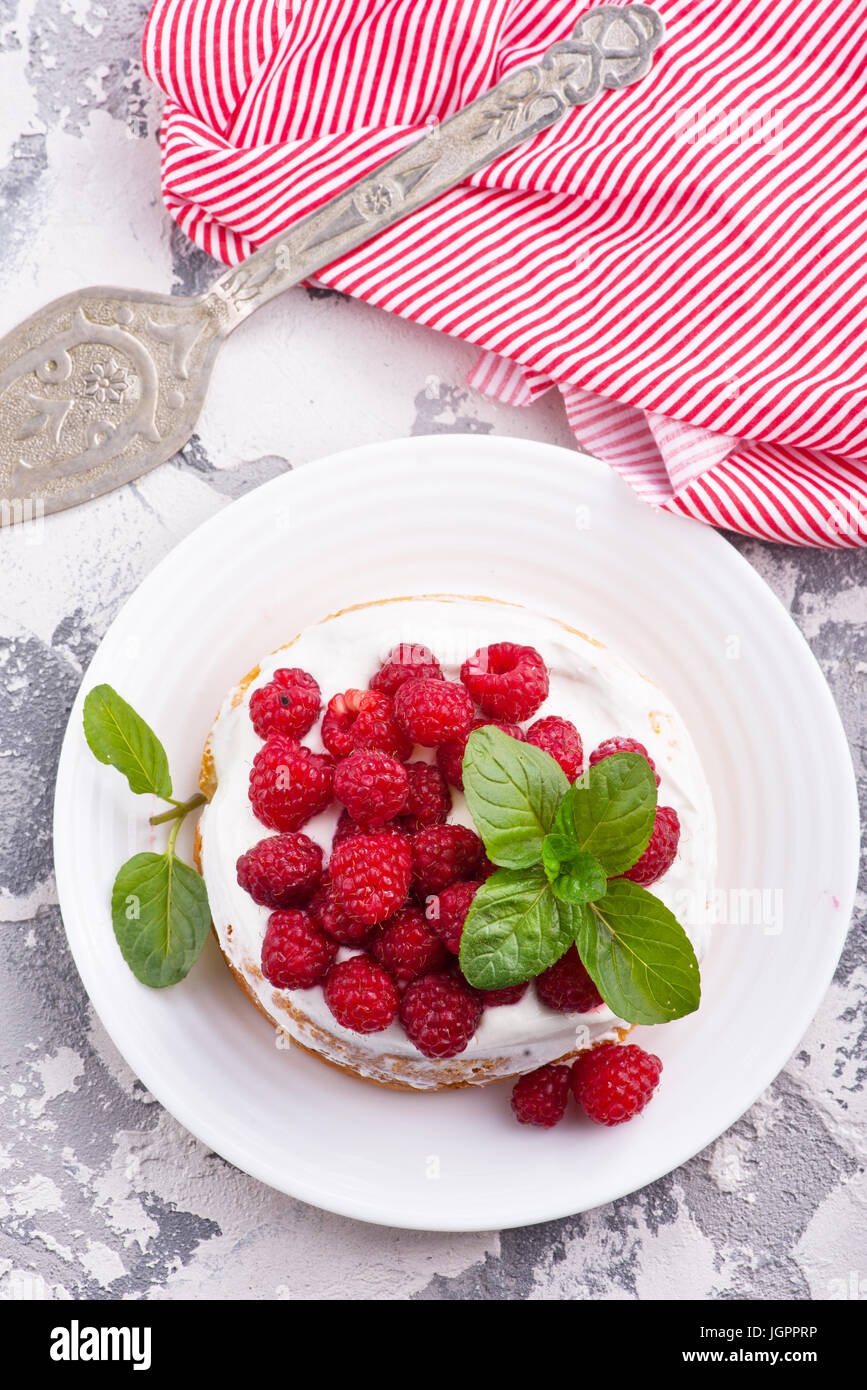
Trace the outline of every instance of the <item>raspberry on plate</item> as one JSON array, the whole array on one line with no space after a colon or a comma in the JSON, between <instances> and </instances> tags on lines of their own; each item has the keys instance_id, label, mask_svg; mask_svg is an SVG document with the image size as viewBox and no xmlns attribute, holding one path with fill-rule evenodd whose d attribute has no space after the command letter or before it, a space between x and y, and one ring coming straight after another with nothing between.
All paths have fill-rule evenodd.
<instances>
[{"instance_id":1,"label":"raspberry on plate","mask_svg":"<svg viewBox=\"0 0 867 1390\"><path fill-rule=\"evenodd\" d=\"M321 847L303 833L291 832L264 838L239 857L236 866L237 882L258 904L279 909L305 905L319 886L322 873L323 857Z\"/></svg>"},{"instance_id":2,"label":"raspberry on plate","mask_svg":"<svg viewBox=\"0 0 867 1390\"><path fill-rule=\"evenodd\" d=\"M407 834L431 825L445 823L452 806L452 798L443 776L436 764L419 761L406 763L407 785L406 801L400 816L401 827Z\"/></svg>"},{"instance_id":3,"label":"raspberry on plate","mask_svg":"<svg viewBox=\"0 0 867 1390\"><path fill-rule=\"evenodd\" d=\"M464 924L474 897L481 885L479 881L462 881L450 885L437 894L430 896L426 902L425 917L430 929L455 956L459 953Z\"/></svg>"},{"instance_id":4,"label":"raspberry on plate","mask_svg":"<svg viewBox=\"0 0 867 1390\"><path fill-rule=\"evenodd\" d=\"M373 925L356 919L349 914L336 899L330 882L323 885L310 901L307 910L325 933L339 943L349 947L359 947L367 944L374 930Z\"/></svg>"},{"instance_id":5,"label":"raspberry on plate","mask_svg":"<svg viewBox=\"0 0 867 1390\"><path fill-rule=\"evenodd\" d=\"M540 653L531 647L502 641L477 650L461 667L461 679L483 712L495 719L518 723L529 718L537 711L547 697L549 689L549 677L547 667Z\"/></svg>"},{"instance_id":6,"label":"raspberry on plate","mask_svg":"<svg viewBox=\"0 0 867 1390\"><path fill-rule=\"evenodd\" d=\"M370 944L370 952L401 986L423 974L442 969L447 964L448 954L444 945L427 927L424 916L416 906L405 906L376 929Z\"/></svg>"},{"instance_id":7,"label":"raspberry on plate","mask_svg":"<svg viewBox=\"0 0 867 1390\"><path fill-rule=\"evenodd\" d=\"M379 691L350 690L334 695L328 703L321 725L321 735L326 748L336 758L344 758L357 749L372 749L389 754L404 762L410 755L413 745L396 723L391 698Z\"/></svg>"},{"instance_id":8,"label":"raspberry on plate","mask_svg":"<svg viewBox=\"0 0 867 1390\"><path fill-rule=\"evenodd\" d=\"M435 894L459 880L472 878L482 859L485 847L477 834L466 827L454 824L443 824L424 828L410 837L413 885L417 894L422 900L431 894Z\"/></svg>"},{"instance_id":9,"label":"raspberry on plate","mask_svg":"<svg viewBox=\"0 0 867 1390\"><path fill-rule=\"evenodd\" d=\"M482 1001L485 1008L512 1005L521 1001L529 987L529 981L497 989L480 991Z\"/></svg>"},{"instance_id":10,"label":"raspberry on plate","mask_svg":"<svg viewBox=\"0 0 867 1390\"><path fill-rule=\"evenodd\" d=\"M677 854L680 836L680 822L677 812L671 807L657 806L653 830L647 848L635 864L621 876L643 886L647 886L655 882L664 875L671 866Z\"/></svg>"},{"instance_id":11,"label":"raspberry on plate","mask_svg":"<svg viewBox=\"0 0 867 1390\"><path fill-rule=\"evenodd\" d=\"M269 828L283 832L299 830L306 822L325 808L333 798L333 764L328 756L315 753L305 746L281 734L272 734L254 757L249 783L249 798L257 818Z\"/></svg>"},{"instance_id":12,"label":"raspberry on plate","mask_svg":"<svg viewBox=\"0 0 867 1390\"><path fill-rule=\"evenodd\" d=\"M526 732L526 741L548 753L557 761L571 783L581 774L583 762L583 749L582 740L575 725L570 720L557 716L549 716L535 722Z\"/></svg>"},{"instance_id":13,"label":"raspberry on plate","mask_svg":"<svg viewBox=\"0 0 867 1390\"><path fill-rule=\"evenodd\" d=\"M455 681L412 679L399 686L394 699L394 715L399 726L413 742L428 747L434 747L446 741L463 737L471 728L474 712L472 699L464 687Z\"/></svg>"},{"instance_id":14,"label":"raspberry on plate","mask_svg":"<svg viewBox=\"0 0 867 1390\"><path fill-rule=\"evenodd\" d=\"M413 679L443 679L441 667L433 653L426 647L420 644L402 643L392 649L387 659L370 682L370 688L384 693L393 699L398 688L407 681Z\"/></svg>"},{"instance_id":15,"label":"raspberry on plate","mask_svg":"<svg viewBox=\"0 0 867 1390\"><path fill-rule=\"evenodd\" d=\"M269 983L280 989L308 989L323 979L334 961L338 944L322 932L312 918L305 912L296 909L273 912L269 918L263 943L261 957L262 972Z\"/></svg>"},{"instance_id":16,"label":"raspberry on plate","mask_svg":"<svg viewBox=\"0 0 867 1390\"><path fill-rule=\"evenodd\" d=\"M632 1118L643 1110L651 1098L658 1084L662 1070L662 1062L657 1056L648 1053L635 1044L603 1043L581 1054L571 1066L571 1087L576 1100L592 1121L609 1126L620 1124Z\"/></svg>"},{"instance_id":17,"label":"raspberry on plate","mask_svg":"<svg viewBox=\"0 0 867 1390\"><path fill-rule=\"evenodd\" d=\"M619 752L631 752L639 754L646 759L655 775L656 785L660 786L660 776L656 769L655 764L644 745L635 739L620 736L616 736L603 741L589 754L589 765L593 766L605 758Z\"/></svg>"},{"instance_id":18,"label":"raspberry on plate","mask_svg":"<svg viewBox=\"0 0 867 1390\"><path fill-rule=\"evenodd\" d=\"M520 1077L513 1087L511 1102L512 1109L519 1123L549 1128L558 1123L565 1113L569 1097L570 1071L568 1066L549 1064L538 1068Z\"/></svg>"},{"instance_id":19,"label":"raspberry on plate","mask_svg":"<svg viewBox=\"0 0 867 1390\"><path fill-rule=\"evenodd\" d=\"M358 921L373 925L384 921L405 903L410 887L412 860L409 841L403 835L384 832L360 835L340 841L333 849L329 868L334 898L347 914Z\"/></svg>"},{"instance_id":20,"label":"raspberry on plate","mask_svg":"<svg viewBox=\"0 0 867 1390\"><path fill-rule=\"evenodd\" d=\"M447 972L437 972L424 975L410 982L403 995L400 1006L400 1020L410 1041L425 1057L443 1059L453 1057L464 1050L475 1032L482 1014L482 1007L475 993Z\"/></svg>"},{"instance_id":21,"label":"raspberry on plate","mask_svg":"<svg viewBox=\"0 0 867 1390\"><path fill-rule=\"evenodd\" d=\"M252 692L249 704L250 717L257 733L264 739L274 732L299 740L310 730L318 715L321 704L321 693L319 685L309 673L298 668L279 668L268 683Z\"/></svg>"},{"instance_id":22,"label":"raspberry on plate","mask_svg":"<svg viewBox=\"0 0 867 1390\"><path fill-rule=\"evenodd\" d=\"M603 1001L593 981L580 959L577 949L573 944L555 963L536 978L537 993L544 1004L557 1012L572 1013L587 1013L600 1006Z\"/></svg>"},{"instance_id":23,"label":"raspberry on plate","mask_svg":"<svg viewBox=\"0 0 867 1390\"><path fill-rule=\"evenodd\" d=\"M337 798L342 801L350 816L364 829L379 829L402 809L406 800L408 785L407 773L402 764L388 754L373 749L354 751L338 764L334 776L334 791Z\"/></svg>"},{"instance_id":24,"label":"raspberry on plate","mask_svg":"<svg viewBox=\"0 0 867 1390\"><path fill-rule=\"evenodd\" d=\"M397 1015L401 998L395 982L383 967L366 954L353 956L333 966L326 979L324 987L325 1002L337 1022L346 1029L364 1034L382 1031L390 1025Z\"/></svg>"},{"instance_id":25,"label":"raspberry on plate","mask_svg":"<svg viewBox=\"0 0 867 1390\"><path fill-rule=\"evenodd\" d=\"M499 728L505 733L523 742L524 734L518 725L484 718L476 718L471 727L462 738L448 741L437 748L437 764L444 778L458 789L463 789L463 776L462 765L469 734L478 728L491 726Z\"/></svg>"}]
</instances>

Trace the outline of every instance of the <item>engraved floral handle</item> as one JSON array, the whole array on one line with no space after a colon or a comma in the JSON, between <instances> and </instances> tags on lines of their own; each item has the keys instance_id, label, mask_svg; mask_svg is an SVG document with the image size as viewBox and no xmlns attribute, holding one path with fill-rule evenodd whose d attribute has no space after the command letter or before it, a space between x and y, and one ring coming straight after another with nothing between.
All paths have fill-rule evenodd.
<instances>
[{"instance_id":1,"label":"engraved floral handle","mask_svg":"<svg viewBox=\"0 0 867 1390\"><path fill-rule=\"evenodd\" d=\"M589 10L579 19L571 38L549 47L537 64L520 68L441 124L432 125L424 136L265 245L215 282L207 297L220 312L225 335L260 306L437 197L501 155L555 123L568 108L589 103L604 89L619 89L637 82L649 71L654 51L663 37L664 27L658 12L645 4L602 5Z\"/></svg>"}]
</instances>

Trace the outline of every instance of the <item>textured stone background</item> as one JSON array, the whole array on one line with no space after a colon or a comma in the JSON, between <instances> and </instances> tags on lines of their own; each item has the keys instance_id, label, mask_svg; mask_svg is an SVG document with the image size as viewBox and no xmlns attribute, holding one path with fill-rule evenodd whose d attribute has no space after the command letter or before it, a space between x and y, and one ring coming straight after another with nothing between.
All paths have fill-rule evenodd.
<instances>
[{"instance_id":1,"label":"textured stone background","mask_svg":"<svg viewBox=\"0 0 867 1390\"><path fill-rule=\"evenodd\" d=\"M52 878L50 823L54 771L65 721L87 660L125 597L183 535L249 487L337 448L417 432L468 431L521 435L568 445L571 436L553 398L523 413L469 395L461 385L473 351L336 296L298 291L262 312L224 356L197 439L176 460L145 479L82 510L47 519L40 537L4 532L0 542L0 990L2 1089L0 1093L0 1293L7 1298L131 1297L485 1299L703 1297L820 1298L867 1295L864 896L832 989L796 1055L766 1095L712 1148L645 1191L587 1215L503 1234L433 1235L375 1228L319 1212L260 1186L191 1139L147 1094L102 1033L66 949ZM212 267L171 230L158 190L157 104L141 75L137 53L146 0L0 0L0 332L53 295L88 281L191 290L206 282ZM863 552L834 556L736 541L800 624L831 684L850 737L860 780L867 774L864 633L867 603ZM255 412L236 410L240 399L258 402Z\"/></svg>"}]
</instances>

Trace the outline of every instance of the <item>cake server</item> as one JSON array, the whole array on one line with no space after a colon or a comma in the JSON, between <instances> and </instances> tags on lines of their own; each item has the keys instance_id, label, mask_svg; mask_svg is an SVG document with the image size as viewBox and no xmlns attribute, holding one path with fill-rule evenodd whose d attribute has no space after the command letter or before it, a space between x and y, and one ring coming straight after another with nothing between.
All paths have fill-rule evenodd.
<instances>
[{"instance_id":1,"label":"cake server","mask_svg":"<svg viewBox=\"0 0 867 1390\"><path fill-rule=\"evenodd\" d=\"M548 48L536 64L522 67L441 123L432 125L422 137L217 278L207 293L188 298L99 286L76 291L46 305L0 341L0 504L6 521L22 499L50 513L92 499L135 478L173 456L190 438L200 413L215 359L226 338L259 307L441 194L503 154L547 128L571 108L589 103L604 90L625 88L647 75L664 30L657 11L644 4L600 5L582 14L570 38Z\"/></svg>"}]
</instances>

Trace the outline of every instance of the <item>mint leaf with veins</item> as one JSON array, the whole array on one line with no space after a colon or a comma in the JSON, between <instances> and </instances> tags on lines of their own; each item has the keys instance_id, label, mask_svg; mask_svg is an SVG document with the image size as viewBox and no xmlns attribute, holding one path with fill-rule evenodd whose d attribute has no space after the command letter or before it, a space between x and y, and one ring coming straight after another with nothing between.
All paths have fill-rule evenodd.
<instances>
[{"instance_id":1,"label":"mint leaf with veins","mask_svg":"<svg viewBox=\"0 0 867 1390\"><path fill-rule=\"evenodd\" d=\"M553 829L556 834L572 840L577 848L597 859L609 877L621 875L636 863L647 847L653 830L657 801L655 778L646 758L634 753L616 753L593 765L583 780L574 784L564 797L559 807Z\"/></svg>"},{"instance_id":2,"label":"mint leaf with veins","mask_svg":"<svg viewBox=\"0 0 867 1390\"><path fill-rule=\"evenodd\" d=\"M499 866L512 869L526 868L541 863L544 839L552 827L558 808L569 788L568 780L557 762L546 752L516 739L496 728L488 726L476 730L469 735L463 762L463 783L467 804L490 859Z\"/></svg>"}]
</instances>

